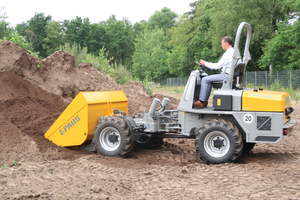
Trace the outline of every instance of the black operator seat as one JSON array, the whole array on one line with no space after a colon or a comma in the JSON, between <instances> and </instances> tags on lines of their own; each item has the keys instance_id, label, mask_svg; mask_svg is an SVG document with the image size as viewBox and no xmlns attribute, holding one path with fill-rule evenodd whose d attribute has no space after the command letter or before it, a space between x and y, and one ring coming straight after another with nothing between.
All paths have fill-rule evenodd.
<instances>
[{"instance_id":1,"label":"black operator seat","mask_svg":"<svg viewBox=\"0 0 300 200\"><path fill-rule=\"evenodd\" d=\"M239 77L239 84L241 85L243 83L244 71L245 67L245 63L239 63L235 68L233 78L233 88L235 88L237 84L237 79L238 79L237 77ZM215 81L217 82L212 82L212 87L216 89L220 89L222 87L223 83L223 81Z\"/></svg>"}]
</instances>

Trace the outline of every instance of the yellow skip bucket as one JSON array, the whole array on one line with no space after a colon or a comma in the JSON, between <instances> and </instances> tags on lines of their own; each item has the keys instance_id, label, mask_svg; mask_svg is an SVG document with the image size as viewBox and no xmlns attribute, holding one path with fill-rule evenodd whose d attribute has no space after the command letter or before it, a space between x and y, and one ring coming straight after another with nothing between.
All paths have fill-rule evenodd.
<instances>
[{"instance_id":1,"label":"yellow skip bucket","mask_svg":"<svg viewBox=\"0 0 300 200\"><path fill-rule=\"evenodd\" d=\"M94 129L98 122L98 118L101 116L110 116L114 115L114 108L126 112L128 115L128 101L123 91L98 91L96 92L79 92L78 94L54 123L45 134L44 136L51 141L57 145L65 147L76 146L82 145L86 141L92 140L93 136Z\"/></svg>"}]
</instances>

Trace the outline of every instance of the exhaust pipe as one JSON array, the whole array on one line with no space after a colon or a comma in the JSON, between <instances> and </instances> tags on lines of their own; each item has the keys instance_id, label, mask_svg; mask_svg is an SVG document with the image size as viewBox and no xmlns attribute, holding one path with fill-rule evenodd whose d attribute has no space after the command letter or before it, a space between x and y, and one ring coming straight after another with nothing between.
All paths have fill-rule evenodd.
<instances>
[{"instance_id":1,"label":"exhaust pipe","mask_svg":"<svg viewBox=\"0 0 300 200\"><path fill-rule=\"evenodd\" d=\"M164 97L162 101L161 106L158 111L158 113L162 113L163 111L168 110L169 105L170 101L168 98Z\"/></svg>"},{"instance_id":2,"label":"exhaust pipe","mask_svg":"<svg viewBox=\"0 0 300 200\"><path fill-rule=\"evenodd\" d=\"M154 98L151 106L149 112L150 116L154 119L156 118L156 110L158 106L161 102L159 99L155 98Z\"/></svg>"}]
</instances>

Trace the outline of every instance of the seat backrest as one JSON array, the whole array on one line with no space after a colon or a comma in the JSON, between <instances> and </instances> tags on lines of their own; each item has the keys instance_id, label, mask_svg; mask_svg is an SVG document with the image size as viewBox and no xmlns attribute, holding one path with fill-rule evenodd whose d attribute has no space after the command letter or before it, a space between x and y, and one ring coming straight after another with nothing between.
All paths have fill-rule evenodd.
<instances>
[{"instance_id":1,"label":"seat backrest","mask_svg":"<svg viewBox=\"0 0 300 200\"><path fill-rule=\"evenodd\" d=\"M241 87L243 85L243 81L245 69L245 65L246 67L245 63L239 63L236 67L234 71L233 80L233 87L237 87L236 86L238 83Z\"/></svg>"},{"instance_id":2,"label":"seat backrest","mask_svg":"<svg viewBox=\"0 0 300 200\"><path fill-rule=\"evenodd\" d=\"M239 80L238 84L241 86L242 86L244 74L244 70L246 65L243 63L239 63L235 68L233 78L233 88L231 89L235 89L237 88L236 86L237 84L237 79L239 79L238 82ZM218 89L220 89L222 86L223 85L223 81L215 81L217 82L212 82L212 84L213 88ZM237 78L238 77L240 78Z\"/></svg>"}]
</instances>

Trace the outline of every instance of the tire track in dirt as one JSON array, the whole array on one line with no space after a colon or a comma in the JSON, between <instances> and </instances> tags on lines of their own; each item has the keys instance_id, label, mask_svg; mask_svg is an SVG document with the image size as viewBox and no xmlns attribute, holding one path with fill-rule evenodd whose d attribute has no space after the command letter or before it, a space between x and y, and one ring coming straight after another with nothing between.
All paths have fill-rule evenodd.
<instances>
[{"instance_id":1,"label":"tire track in dirt","mask_svg":"<svg viewBox=\"0 0 300 200\"><path fill-rule=\"evenodd\" d=\"M259 162L253 162L246 164L236 164L206 165L201 163L189 164L180 167L169 164L163 165L149 165L142 168L135 168L135 166L130 166L129 168L115 167L108 163L104 164L94 161L98 156L94 155L80 158L74 161L59 161L54 173L50 173L54 169L50 162L42 163L32 163L26 166L18 166L13 169L13 174L11 177L1 171L0 180L5 180L4 184L0 181L2 189L6 191L13 187L21 188L20 192L20 196L25 195L32 182L39 183L33 190L42 191L46 191L47 187L51 187L53 192L45 195L49 197L70 196L80 197L82 194L87 198L92 198L100 195L114 199L122 198L127 199L196 199L200 198L207 199L217 198L228 199L239 199L243 198L248 199L270 198L275 197L278 199L289 197L300 197L300 185L297 180L300 174L296 167L289 171L288 167L291 163L283 163L271 159ZM96 193L91 190L92 186L96 186L102 190ZM75 185L79 192L64 192L70 190ZM126 159L122 165L130 165L130 159ZM277 168L273 168L273 162L277 162ZM69 174L74 174L71 178ZM254 153L251 157L255 157Z\"/></svg>"}]
</instances>

